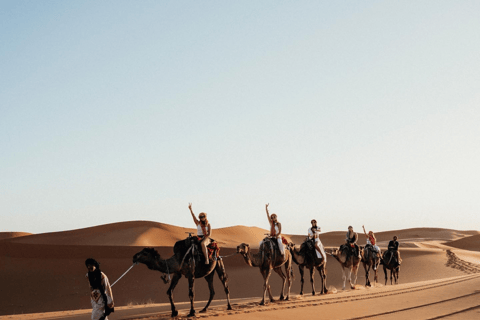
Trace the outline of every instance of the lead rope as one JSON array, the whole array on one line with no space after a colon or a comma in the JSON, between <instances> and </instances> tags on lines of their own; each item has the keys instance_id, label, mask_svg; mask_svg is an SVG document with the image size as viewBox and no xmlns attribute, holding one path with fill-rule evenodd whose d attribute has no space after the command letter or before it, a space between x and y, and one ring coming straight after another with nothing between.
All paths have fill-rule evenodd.
<instances>
[{"instance_id":1,"label":"lead rope","mask_svg":"<svg viewBox=\"0 0 480 320\"><path fill-rule=\"evenodd\" d=\"M112 287L121 279L138 263L134 263L134 265L133 263L131 267L130 265L130 268L115 281L111 286Z\"/></svg>"},{"instance_id":2,"label":"lead rope","mask_svg":"<svg viewBox=\"0 0 480 320\"><path fill-rule=\"evenodd\" d=\"M188 250L187 251L183 258L181 263L179 269L182 269L183 264L185 259L188 254L192 249L194 245L192 244Z\"/></svg>"}]
</instances>

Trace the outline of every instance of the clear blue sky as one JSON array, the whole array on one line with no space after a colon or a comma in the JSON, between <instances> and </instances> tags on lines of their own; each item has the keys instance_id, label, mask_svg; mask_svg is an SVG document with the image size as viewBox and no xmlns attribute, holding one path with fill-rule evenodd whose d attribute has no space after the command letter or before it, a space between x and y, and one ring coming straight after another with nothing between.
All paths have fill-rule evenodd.
<instances>
[{"instance_id":1,"label":"clear blue sky","mask_svg":"<svg viewBox=\"0 0 480 320\"><path fill-rule=\"evenodd\" d=\"M187 227L194 226L187 207L191 201L195 212L207 211L213 227L244 225L268 228L264 207L267 202L280 219L285 233L305 233L313 217L318 220L324 231L345 230L350 224L360 231L362 224L375 231L424 226L480 230L480 1L249 1L10 1L0 0L0 218L2 231L49 232L131 220L151 220Z\"/></svg>"}]
</instances>

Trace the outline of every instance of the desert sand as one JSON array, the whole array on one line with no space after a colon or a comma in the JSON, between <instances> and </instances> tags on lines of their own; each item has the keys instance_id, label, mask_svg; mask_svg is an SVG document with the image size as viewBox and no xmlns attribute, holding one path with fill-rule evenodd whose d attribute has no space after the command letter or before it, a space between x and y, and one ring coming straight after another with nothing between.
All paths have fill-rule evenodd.
<instances>
[{"instance_id":1,"label":"desert sand","mask_svg":"<svg viewBox=\"0 0 480 320\"><path fill-rule=\"evenodd\" d=\"M360 267L356 289L342 290L342 275L339 263L329 256L327 264L329 294L312 296L307 272L304 297L299 295L300 279L298 268L294 265L295 280L292 286L291 300L259 306L263 283L259 270L248 266L239 255L235 255L236 246L242 242L249 243L254 250L267 231L256 227L236 226L213 230L213 236L219 243L226 267L234 310L227 312L224 292L219 279L215 278L215 300L207 314L197 314L201 318L213 317L217 319L264 318L289 319L298 315L323 319L389 318L396 319L467 319L480 317L479 287L480 283L480 232L430 228L420 228L376 233L380 248L385 247L394 234L399 237L403 261L398 285L386 285L382 268L378 273L379 282L372 288L365 288L365 271ZM132 257L144 247L154 247L165 258L173 255L173 244L196 230L147 221L133 221L62 232L31 234L19 232L0 232L0 271L1 294L0 319L89 319L90 309L88 286L84 262L89 256L97 259L112 283L132 265ZM113 287L116 309L110 319L169 319L170 309L166 293L168 286L160 279L161 273L149 270L145 265L137 265ZM182 318L188 313L188 283L183 278L175 290L175 300ZM326 247L334 248L343 242L345 231L323 233L321 239ZM198 312L208 298L208 291L205 279L197 279L195 284ZM277 299L280 292L280 278L274 273L269 281ZM288 239L299 245L305 239L304 235L288 235ZM365 238L360 234L359 245L365 244ZM319 291L319 280L317 276L316 285Z\"/></svg>"}]
</instances>

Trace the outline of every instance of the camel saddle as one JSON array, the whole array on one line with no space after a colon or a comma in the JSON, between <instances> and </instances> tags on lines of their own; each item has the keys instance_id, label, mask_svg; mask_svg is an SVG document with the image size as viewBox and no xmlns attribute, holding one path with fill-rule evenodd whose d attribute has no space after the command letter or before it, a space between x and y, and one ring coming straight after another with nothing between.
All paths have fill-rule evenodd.
<instances>
[{"instance_id":1,"label":"camel saddle","mask_svg":"<svg viewBox=\"0 0 480 320\"><path fill-rule=\"evenodd\" d=\"M366 244L365 249L369 248L367 249L370 250L376 253L378 253L378 252L373 245L369 244Z\"/></svg>"},{"instance_id":2,"label":"camel saddle","mask_svg":"<svg viewBox=\"0 0 480 320\"><path fill-rule=\"evenodd\" d=\"M276 237L266 236L263 240L264 243L268 242L272 243L274 249L276 253L276 254L281 255L281 253L280 249L278 245L278 242ZM288 250L288 241L282 235L282 242L285 246L285 250Z\"/></svg>"},{"instance_id":3,"label":"camel saddle","mask_svg":"<svg viewBox=\"0 0 480 320\"><path fill-rule=\"evenodd\" d=\"M398 264L398 260L396 256L394 251L388 250L384 253L382 260L388 264L392 261L393 261L397 264Z\"/></svg>"},{"instance_id":4,"label":"camel saddle","mask_svg":"<svg viewBox=\"0 0 480 320\"><path fill-rule=\"evenodd\" d=\"M340 247L340 251L342 252L346 250L347 250L347 255L348 259L351 255L359 255L360 251L360 249L357 244L352 244L346 245L348 244L342 244Z\"/></svg>"},{"instance_id":5,"label":"camel saddle","mask_svg":"<svg viewBox=\"0 0 480 320\"><path fill-rule=\"evenodd\" d=\"M304 256L308 259L307 260L314 262L316 257L315 239L306 238L300 247L300 254Z\"/></svg>"},{"instance_id":6,"label":"camel saddle","mask_svg":"<svg viewBox=\"0 0 480 320\"><path fill-rule=\"evenodd\" d=\"M220 250L220 248L217 243L216 240L210 238L210 242L207 246L207 250L209 258L209 260L216 259L218 259ZM202 261L205 259L203 253L200 243L202 239L204 238L196 236L198 237L193 237L193 243L196 247L196 251L195 252L199 255L195 258Z\"/></svg>"}]
</instances>

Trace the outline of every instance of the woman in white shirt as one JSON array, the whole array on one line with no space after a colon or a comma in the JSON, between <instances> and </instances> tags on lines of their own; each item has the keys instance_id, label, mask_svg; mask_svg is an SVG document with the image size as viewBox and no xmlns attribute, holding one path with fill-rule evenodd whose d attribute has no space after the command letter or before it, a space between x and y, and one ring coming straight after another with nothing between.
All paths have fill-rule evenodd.
<instances>
[{"instance_id":1,"label":"woman in white shirt","mask_svg":"<svg viewBox=\"0 0 480 320\"><path fill-rule=\"evenodd\" d=\"M312 227L308 229L308 237L315 240L315 246L318 258L324 258L326 262L326 256L323 245L320 240L319 237L320 231L321 233L321 228L317 226L317 222L315 219L311 220Z\"/></svg>"},{"instance_id":2,"label":"woman in white shirt","mask_svg":"<svg viewBox=\"0 0 480 320\"><path fill-rule=\"evenodd\" d=\"M206 213L202 212L199 215L199 219L196 218L194 213L193 212L191 203L189 203L189 208L194 221L197 227L197 236L201 239L200 243L203 253L205 257L205 264L209 264L208 251L207 247L210 243L211 229L211 227L206 217Z\"/></svg>"}]
</instances>

